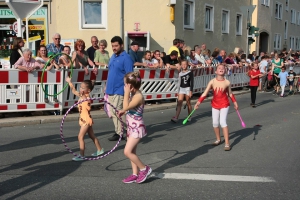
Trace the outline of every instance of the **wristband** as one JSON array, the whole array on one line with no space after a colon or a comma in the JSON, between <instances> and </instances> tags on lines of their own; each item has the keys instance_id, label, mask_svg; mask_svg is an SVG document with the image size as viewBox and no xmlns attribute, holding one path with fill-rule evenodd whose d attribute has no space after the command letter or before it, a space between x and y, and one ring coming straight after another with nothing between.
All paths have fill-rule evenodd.
<instances>
[{"instance_id":1,"label":"wristband","mask_svg":"<svg viewBox=\"0 0 300 200\"><path fill-rule=\"evenodd\" d=\"M234 94L232 94L230 98L231 98L232 102L235 103L236 101Z\"/></svg>"},{"instance_id":2,"label":"wristband","mask_svg":"<svg viewBox=\"0 0 300 200\"><path fill-rule=\"evenodd\" d=\"M198 100L198 102L202 103L206 97L207 96L201 96Z\"/></svg>"}]
</instances>

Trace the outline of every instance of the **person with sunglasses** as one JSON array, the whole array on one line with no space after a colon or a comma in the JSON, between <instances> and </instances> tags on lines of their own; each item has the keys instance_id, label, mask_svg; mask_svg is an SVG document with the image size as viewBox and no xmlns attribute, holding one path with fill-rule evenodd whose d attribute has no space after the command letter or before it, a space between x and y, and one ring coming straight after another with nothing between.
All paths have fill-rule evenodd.
<instances>
[{"instance_id":1,"label":"person with sunglasses","mask_svg":"<svg viewBox=\"0 0 300 200\"><path fill-rule=\"evenodd\" d=\"M46 46L48 54L51 55L55 54L60 53L63 51L64 46L61 43L60 45L61 39L61 35L59 33L55 33L52 38L53 39L53 43L50 43ZM58 63L59 57L60 56L56 56L55 59L56 63Z\"/></svg>"}]
</instances>

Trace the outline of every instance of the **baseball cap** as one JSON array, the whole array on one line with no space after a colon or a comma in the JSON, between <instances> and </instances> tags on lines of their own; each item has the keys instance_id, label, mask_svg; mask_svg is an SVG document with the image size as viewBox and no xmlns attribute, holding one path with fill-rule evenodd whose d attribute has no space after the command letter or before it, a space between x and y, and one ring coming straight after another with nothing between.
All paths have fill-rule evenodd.
<instances>
[{"instance_id":1,"label":"baseball cap","mask_svg":"<svg viewBox=\"0 0 300 200\"><path fill-rule=\"evenodd\" d=\"M131 46L135 45L139 45L139 43L135 41L134 40L131 44Z\"/></svg>"},{"instance_id":2,"label":"baseball cap","mask_svg":"<svg viewBox=\"0 0 300 200\"><path fill-rule=\"evenodd\" d=\"M289 70L293 70L293 67L289 67Z\"/></svg>"}]
</instances>

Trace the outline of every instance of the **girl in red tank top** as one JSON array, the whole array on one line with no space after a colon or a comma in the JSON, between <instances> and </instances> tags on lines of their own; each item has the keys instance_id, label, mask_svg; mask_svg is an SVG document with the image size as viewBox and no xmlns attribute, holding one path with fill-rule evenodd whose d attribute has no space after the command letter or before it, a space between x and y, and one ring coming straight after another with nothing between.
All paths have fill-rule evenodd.
<instances>
[{"instance_id":1,"label":"girl in red tank top","mask_svg":"<svg viewBox=\"0 0 300 200\"><path fill-rule=\"evenodd\" d=\"M230 103L229 104L228 96L230 97L233 103L236 110L238 109L238 105L234 96L231 90L231 86L230 82L225 77L225 66L221 64L217 66L216 72L216 77L209 82L205 90L201 96L198 100L194 108L194 109L198 109L200 105L206 97L208 93L212 88L213 92L213 98L211 102L212 108L212 114L214 131L216 136L216 141L211 145L218 146L221 142L219 125L221 125L225 141L225 146L224 150L227 151L231 150L229 142L229 133L227 123L226 121Z\"/></svg>"}]
</instances>

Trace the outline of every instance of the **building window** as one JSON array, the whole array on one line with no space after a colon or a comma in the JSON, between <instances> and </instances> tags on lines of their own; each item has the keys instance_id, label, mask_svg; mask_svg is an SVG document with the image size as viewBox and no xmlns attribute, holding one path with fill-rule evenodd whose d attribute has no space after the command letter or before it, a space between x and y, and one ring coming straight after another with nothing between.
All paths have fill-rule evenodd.
<instances>
[{"instance_id":1,"label":"building window","mask_svg":"<svg viewBox=\"0 0 300 200\"><path fill-rule=\"evenodd\" d=\"M269 0L261 0L261 4L265 6L269 7Z\"/></svg>"},{"instance_id":2,"label":"building window","mask_svg":"<svg viewBox=\"0 0 300 200\"><path fill-rule=\"evenodd\" d=\"M213 31L214 17L214 11L212 6L210 6L206 5L205 8L205 30L208 31Z\"/></svg>"},{"instance_id":3,"label":"building window","mask_svg":"<svg viewBox=\"0 0 300 200\"><path fill-rule=\"evenodd\" d=\"M291 22L292 24L296 24L297 13L296 13L295 9L291 9Z\"/></svg>"},{"instance_id":4,"label":"building window","mask_svg":"<svg viewBox=\"0 0 300 200\"><path fill-rule=\"evenodd\" d=\"M281 49L281 35L279 34L274 34L274 49L277 50Z\"/></svg>"},{"instance_id":5,"label":"building window","mask_svg":"<svg viewBox=\"0 0 300 200\"><path fill-rule=\"evenodd\" d=\"M282 19L282 4L277 2L276 1L275 8L275 18L278 19Z\"/></svg>"},{"instance_id":6,"label":"building window","mask_svg":"<svg viewBox=\"0 0 300 200\"><path fill-rule=\"evenodd\" d=\"M290 49L294 50L295 48L295 37L291 36L290 39Z\"/></svg>"},{"instance_id":7,"label":"building window","mask_svg":"<svg viewBox=\"0 0 300 200\"><path fill-rule=\"evenodd\" d=\"M242 15L241 14L237 14L236 19L236 35L242 35Z\"/></svg>"},{"instance_id":8,"label":"building window","mask_svg":"<svg viewBox=\"0 0 300 200\"><path fill-rule=\"evenodd\" d=\"M194 29L194 0L185 0L184 3L184 28L190 29Z\"/></svg>"},{"instance_id":9,"label":"building window","mask_svg":"<svg viewBox=\"0 0 300 200\"><path fill-rule=\"evenodd\" d=\"M229 11L225 10L222 10L222 19L221 30L223 34L228 34L229 32Z\"/></svg>"},{"instance_id":10,"label":"building window","mask_svg":"<svg viewBox=\"0 0 300 200\"><path fill-rule=\"evenodd\" d=\"M289 11L289 0L286 0L286 11Z\"/></svg>"},{"instance_id":11,"label":"building window","mask_svg":"<svg viewBox=\"0 0 300 200\"><path fill-rule=\"evenodd\" d=\"M295 38L295 50L299 50L299 38Z\"/></svg>"},{"instance_id":12,"label":"building window","mask_svg":"<svg viewBox=\"0 0 300 200\"><path fill-rule=\"evenodd\" d=\"M285 28L284 35L284 39L287 39L288 27L288 21L285 21Z\"/></svg>"},{"instance_id":13,"label":"building window","mask_svg":"<svg viewBox=\"0 0 300 200\"><path fill-rule=\"evenodd\" d=\"M298 20L297 24L300 25L300 12L298 12L297 16L298 14L298 17L297 22Z\"/></svg>"},{"instance_id":14,"label":"building window","mask_svg":"<svg viewBox=\"0 0 300 200\"><path fill-rule=\"evenodd\" d=\"M81 28L106 28L107 24L107 12L106 14L107 8L107 0L79 0L80 6Z\"/></svg>"}]
</instances>

